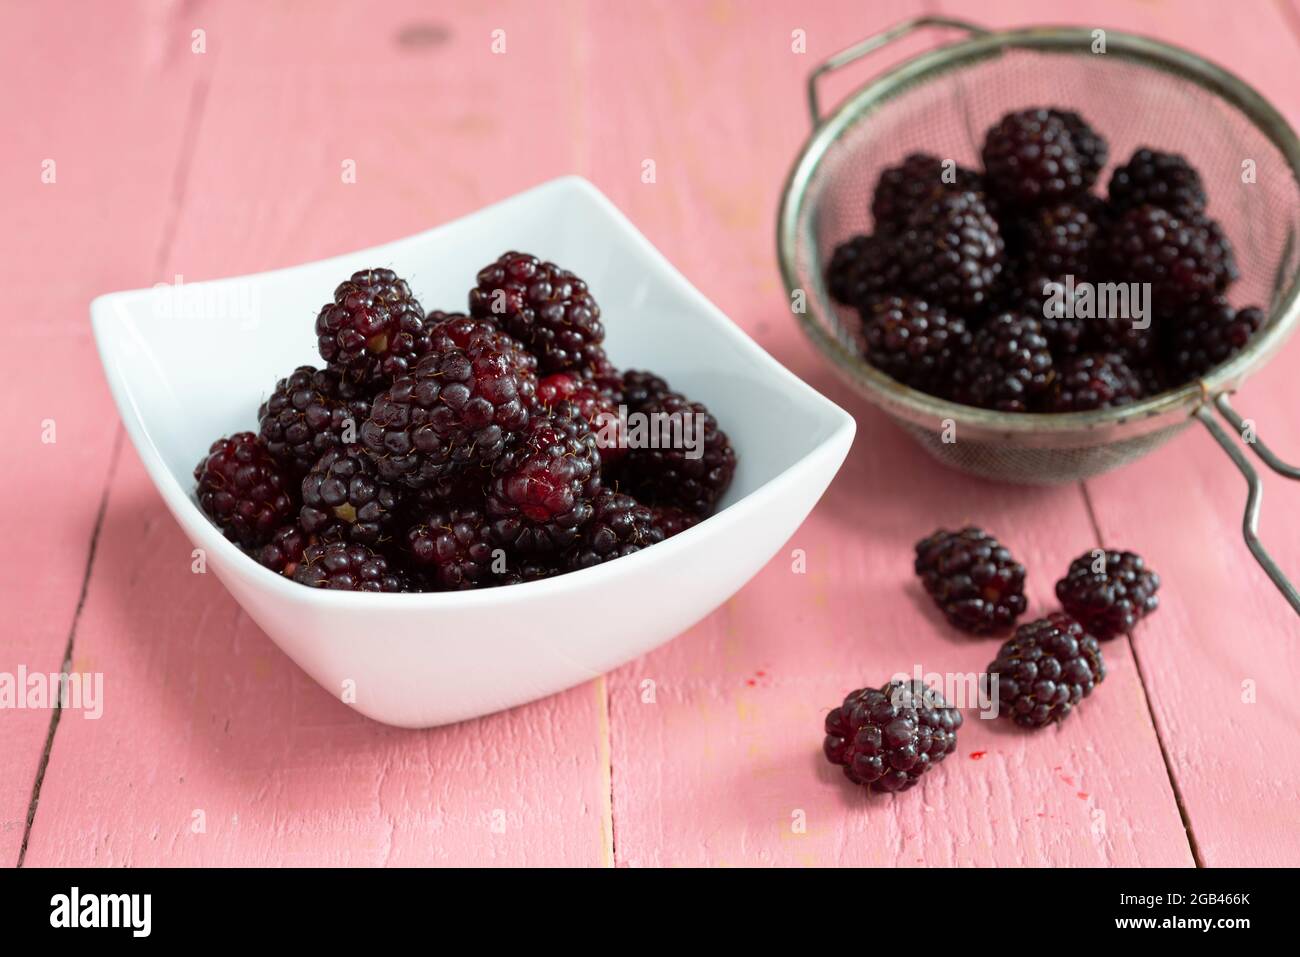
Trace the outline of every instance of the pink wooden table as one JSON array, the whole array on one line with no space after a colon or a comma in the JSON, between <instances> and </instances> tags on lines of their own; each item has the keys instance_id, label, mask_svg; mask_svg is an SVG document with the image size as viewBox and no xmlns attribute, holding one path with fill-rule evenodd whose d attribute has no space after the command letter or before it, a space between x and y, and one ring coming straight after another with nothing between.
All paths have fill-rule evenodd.
<instances>
[{"instance_id":1,"label":"pink wooden table","mask_svg":"<svg viewBox=\"0 0 1300 957\"><path fill-rule=\"evenodd\" d=\"M924 9L1005 25L1078 19L1067 2L649 2L312 4L266 3L21 4L0 7L0 155L6 307L0 398L2 672L73 669L106 675L103 718L38 710L0 710L0 861L32 865L263 864L856 864L1207 865L1300 863L1300 830L1294 826L1300 756L1300 627L1249 557L1238 532L1242 479L1198 429L1124 471L1080 485L1036 492L957 479L831 378L790 322L773 258L773 217L782 180L806 130L802 82L814 62L864 35ZM806 550L808 574L794 575L784 552L722 609L666 647L586 686L488 719L421 733L388 729L357 716L311 682L261 634L212 576L192 575L185 541L124 440L95 356L85 306L98 292L287 266L413 233L558 174L587 175L714 301L789 367L859 417L859 438L841 475L789 547ZM1106 646L1112 673L1100 693L1062 727L1033 737L971 720L950 763L910 794L868 801L819 758L821 717L848 690L924 661L935 670L982 669L996 644L956 639L918 596L909 571L911 543L934 526L972 520L996 531L1032 569L1057 569L1094 542L1139 549L1165 577L1162 611L1131 640ZM1097 24L1149 33L1192 48L1236 70L1300 124L1300 2L1105 2L1090 5ZM1241 398L1280 452L1300 452L1300 343L1291 343ZM1285 567L1300 572L1297 494L1271 482L1265 502L1270 547ZM1050 574L1031 574L1031 608L1051 606ZM807 54L791 53L792 30L806 30ZM357 183L341 185L343 160L356 160ZM657 183L641 182L642 160L656 161ZM496 29L505 30L506 55L490 52Z\"/></svg>"}]
</instances>

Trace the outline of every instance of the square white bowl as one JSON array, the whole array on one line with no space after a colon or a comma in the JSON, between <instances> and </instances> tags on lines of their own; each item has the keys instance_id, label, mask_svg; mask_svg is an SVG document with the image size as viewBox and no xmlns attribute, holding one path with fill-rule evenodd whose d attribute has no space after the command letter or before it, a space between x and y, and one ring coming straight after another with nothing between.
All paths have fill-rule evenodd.
<instances>
[{"instance_id":1,"label":"square white bowl","mask_svg":"<svg viewBox=\"0 0 1300 957\"><path fill-rule=\"evenodd\" d=\"M370 718L401 727L429 727L487 714L561 691L627 662L682 632L729 598L770 559L806 517L842 464L855 434L855 420L777 363L698 292L592 184L576 176L554 180L446 225L396 242L301 266L237 278L102 295L91 303L92 322L106 375L128 434L170 511L238 602L277 645L324 687ZM239 552L198 509L192 469L216 437L255 428L258 407L276 381L300 364L317 364L313 316L338 283L358 269L387 265L406 278L425 308L461 311L478 268L509 248L524 249L568 267L586 279L602 308L608 354L618 367L651 369L712 411L733 442L740 464L718 514L662 544L594 568L531 583L468 592L396 595L347 593L306 588L276 575Z\"/></svg>"}]
</instances>

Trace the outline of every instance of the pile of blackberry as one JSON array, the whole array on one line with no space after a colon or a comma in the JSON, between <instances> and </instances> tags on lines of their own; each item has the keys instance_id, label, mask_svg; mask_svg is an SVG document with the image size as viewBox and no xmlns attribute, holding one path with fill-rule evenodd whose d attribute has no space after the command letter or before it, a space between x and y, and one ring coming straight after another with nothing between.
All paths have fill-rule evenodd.
<instances>
[{"instance_id":1,"label":"pile of blackberry","mask_svg":"<svg viewBox=\"0 0 1300 957\"><path fill-rule=\"evenodd\" d=\"M259 429L219 439L195 469L196 499L205 513L247 555L278 574L310 587L373 592L450 591L533 581L611 561L663 541L711 516L734 477L737 454L707 407L677 392L661 377L647 371L619 371L606 356L600 310L585 281L556 265L513 250L478 272L466 313L426 312L404 280L388 269L361 270L340 284L315 321L322 368L302 365L279 382L259 410ZM645 415L655 448L637 447L627 416ZM702 454L672 447L672 435L692 435Z\"/></svg>"},{"instance_id":2,"label":"pile of blackberry","mask_svg":"<svg viewBox=\"0 0 1300 957\"><path fill-rule=\"evenodd\" d=\"M1159 578L1135 552L1095 549L1076 558L1054 589L1063 609L1016 627L985 671L998 716L1035 731L1063 721L1107 676L1100 643L1129 632L1158 607ZM921 776L955 749L963 715L936 691L919 682L893 680L878 690L870 687L853 691L824 718L823 752L830 763L841 766L848 780L873 792L903 791L915 785ZM939 529L916 544L914 570L931 598L953 627L977 636L1008 632L1027 608L1024 568L997 539L975 526L954 530Z\"/></svg>"},{"instance_id":3,"label":"pile of blackberry","mask_svg":"<svg viewBox=\"0 0 1300 957\"><path fill-rule=\"evenodd\" d=\"M1232 306L1226 294L1239 275L1233 249L1220 224L1206 214L1207 198L1201 176L1184 157L1143 147L1112 172L1105 197L1092 191L1109 157L1107 141L1075 112L1035 107L1007 114L987 132L981 153L982 171L964 168L926 153L914 153L880 175L870 206L874 233L854 236L835 249L825 278L832 297L861 316L860 340L866 361L901 383L953 402L1010 412L1045 413L1079 412L1121 406L1195 380L1238 353L1265 321L1260 308ZM1095 297L1080 300L1078 290L1105 283L1149 283L1149 327L1134 314L1095 316Z\"/></svg>"}]
</instances>

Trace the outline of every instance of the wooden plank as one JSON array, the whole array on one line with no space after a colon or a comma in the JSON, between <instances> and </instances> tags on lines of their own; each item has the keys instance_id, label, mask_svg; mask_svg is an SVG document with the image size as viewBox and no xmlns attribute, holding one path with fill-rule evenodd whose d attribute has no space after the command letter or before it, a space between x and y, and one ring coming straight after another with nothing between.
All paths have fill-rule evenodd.
<instances>
[{"instance_id":1,"label":"wooden plank","mask_svg":"<svg viewBox=\"0 0 1300 957\"><path fill-rule=\"evenodd\" d=\"M1209 436L1197 428L1137 464L1087 484L1104 543L1140 551L1163 576L1162 608L1133 638L1155 718L1202 863L1210 866L1293 865L1300 860L1300 836L1288 817L1300 794L1293 772L1300 763L1299 715L1289 701L1300 676L1296 647L1300 624L1255 563L1241 539L1240 525L1246 485ZM1181 44L1237 72L1282 110L1294 126L1300 124L1300 95L1293 68L1300 59L1300 20L1280 4L1257 4L1246 17L1240 8L1199 0L1176 4L1099 3L1090 7L1089 18ZM1253 417L1265 442L1292 461L1300 459L1300 423L1286 413L1300 406L1300 388L1293 371L1300 358L1300 343L1292 342L1246 385L1236 403L1245 415ZM1265 494L1264 540L1295 581L1300 572L1300 490L1270 475ZM1000 4L991 19L1000 25L1053 17L1040 3ZM1228 200L1211 188L1211 208Z\"/></svg>"},{"instance_id":2,"label":"wooden plank","mask_svg":"<svg viewBox=\"0 0 1300 957\"><path fill-rule=\"evenodd\" d=\"M608 767L602 763L600 682L482 721L421 733L385 729L354 714L304 677L240 611L217 581L190 572L190 547L176 528L130 450L114 480L73 661L106 673L104 718L61 723L27 853L30 864L609 864ZM485 10L465 3L439 14L411 2L374 6L339 4L316 9L251 4L199 10L208 30L210 86L174 243L161 274L197 279L292 264L418 231L542 179L582 167L569 60L577 24L520 2ZM507 54L491 53L491 30L506 29ZM300 320L306 336L318 304L304 303ZM343 161L356 162L356 184L342 182Z\"/></svg>"},{"instance_id":3,"label":"wooden plank","mask_svg":"<svg viewBox=\"0 0 1300 957\"><path fill-rule=\"evenodd\" d=\"M991 661L998 642L963 638L946 628L920 592L910 569L913 543L938 526L974 521L1002 536L1031 570L1032 613L1050 610L1053 574L1095 539L1078 487L1032 492L959 479L935 464L868 405L836 384L797 333L781 301L769 230L781 183L807 127L802 81L819 58L916 11L904 4L790 6L715 4L683 30L670 3L596 9L590 67L596 180L721 307L799 374L859 417L859 437L842 474L786 550L723 609L667 647L610 675L615 839L619 862L633 865L718 864L1034 865L1191 864L1191 855L1129 648L1120 643L1107 649L1111 673L1102 691L1060 729L1032 736L970 715L957 753L913 794L867 800L820 757L822 719L847 691L920 665L927 673L979 671ZM657 183L644 185L637 176L644 158L656 159ZM808 54L790 53L793 29L806 30ZM796 572L794 548L806 554L807 573ZM594 82L616 71L619 84Z\"/></svg>"},{"instance_id":4,"label":"wooden plank","mask_svg":"<svg viewBox=\"0 0 1300 957\"><path fill-rule=\"evenodd\" d=\"M8 4L0 15L0 62L5 63L7 82L0 84L0 120L7 144L0 154L0 189L6 224L6 348L0 361L0 442L9 452L0 459L0 483L10 504L0 516L0 538L9 543L0 588L6 621L0 652L0 673L17 678L20 669L47 675L60 669L78 607L119 426L99 367L87 315L87 302L100 291L153 282L164 232L174 214L172 184L185 133L184 122L160 122L160 118L185 116L198 70L189 55L171 57L170 83L158 84L158 61L164 54L155 37L165 18L141 3L133 11L65 4ZM45 706L0 711L0 860L11 865L18 860L33 791L53 715Z\"/></svg>"}]
</instances>

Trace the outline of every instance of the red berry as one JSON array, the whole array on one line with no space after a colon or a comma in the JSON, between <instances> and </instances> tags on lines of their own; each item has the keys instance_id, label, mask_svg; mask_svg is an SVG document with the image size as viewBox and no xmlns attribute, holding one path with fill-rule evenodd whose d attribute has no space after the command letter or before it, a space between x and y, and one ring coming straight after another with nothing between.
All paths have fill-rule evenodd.
<instances>
[{"instance_id":1,"label":"red berry","mask_svg":"<svg viewBox=\"0 0 1300 957\"><path fill-rule=\"evenodd\" d=\"M510 443L493 466L493 478L486 501L496 541L522 554L549 554L565 551L576 541L579 529L593 515L593 502L601 486L600 455L594 436L577 410L563 402L546 414L535 415Z\"/></svg>"},{"instance_id":2,"label":"red berry","mask_svg":"<svg viewBox=\"0 0 1300 957\"><path fill-rule=\"evenodd\" d=\"M316 322L319 352L332 369L344 373L351 382L363 383L379 379L387 381L406 372L429 348L423 310L405 282L390 269L368 269L357 272L336 288L333 301L322 308Z\"/></svg>"},{"instance_id":3,"label":"red berry","mask_svg":"<svg viewBox=\"0 0 1300 957\"><path fill-rule=\"evenodd\" d=\"M470 292L469 305L472 316L491 319L524 344L538 359L543 373L593 367L603 356L604 328L600 321L600 309L583 281L569 271L525 253L508 252L478 273L476 288Z\"/></svg>"}]
</instances>

